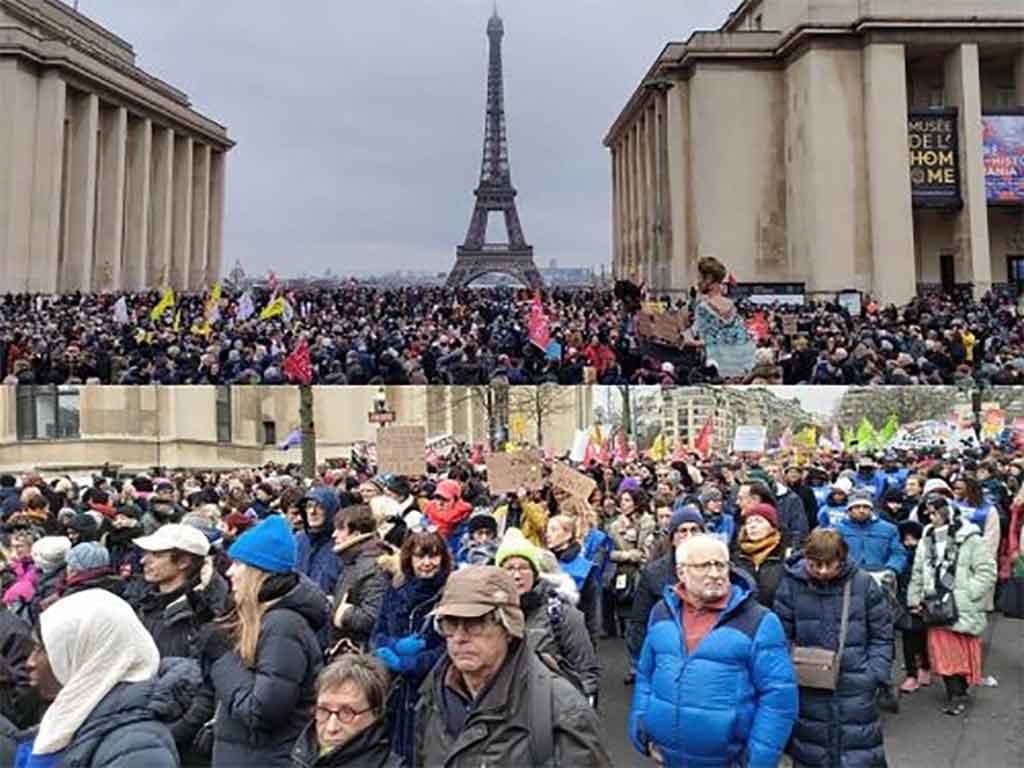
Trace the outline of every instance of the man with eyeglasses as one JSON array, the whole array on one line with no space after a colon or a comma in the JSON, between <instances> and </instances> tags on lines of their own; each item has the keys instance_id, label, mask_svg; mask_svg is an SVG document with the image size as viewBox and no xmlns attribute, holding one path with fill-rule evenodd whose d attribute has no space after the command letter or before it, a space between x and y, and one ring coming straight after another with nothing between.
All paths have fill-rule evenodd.
<instances>
[{"instance_id":1,"label":"man with eyeglasses","mask_svg":"<svg viewBox=\"0 0 1024 768\"><path fill-rule=\"evenodd\" d=\"M452 573L433 615L436 629L445 638L447 651L422 687L416 722L416 764L426 766L512 765L554 766L557 753L560 765L587 768L611 767L611 759L601 737L602 724L582 694L525 643L526 626L515 580L508 572L493 566L469 566Z\"/></svg>"},{"instance_id":2,"label":"man with eyeglasses","mask_svg":"<svg viewBox=\"0 0 1024 768\"><path fill-rule=\"evenodd\" d=\"M677 584L664 590L662 601L653 610L637 669L636 687L630 717L630 738L638 751L669 767L695 765L730 767L742 765L777 766L799 710L795 676L781 623L774 614L759 604L745 578L730 573L728 547L717 537L701 533L683 541L676 550Z\"/></svg>"}]
</instances>

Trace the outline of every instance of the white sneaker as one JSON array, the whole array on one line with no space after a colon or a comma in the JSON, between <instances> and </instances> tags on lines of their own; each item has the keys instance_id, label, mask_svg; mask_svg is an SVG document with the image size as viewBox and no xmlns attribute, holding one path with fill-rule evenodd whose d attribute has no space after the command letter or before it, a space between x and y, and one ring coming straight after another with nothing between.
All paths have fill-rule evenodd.
<instances>
[{"instance_id":1,"label":"white sneaker","mask_svg":"<svg viewBox=\"0 0 1024 768\"><path fill-rule=\"evenodd\" d=\"M983 687L996 688L999 684L997 679L993 676L989 675L982 679L981 684Z\"/></svg>"}]
</instances>

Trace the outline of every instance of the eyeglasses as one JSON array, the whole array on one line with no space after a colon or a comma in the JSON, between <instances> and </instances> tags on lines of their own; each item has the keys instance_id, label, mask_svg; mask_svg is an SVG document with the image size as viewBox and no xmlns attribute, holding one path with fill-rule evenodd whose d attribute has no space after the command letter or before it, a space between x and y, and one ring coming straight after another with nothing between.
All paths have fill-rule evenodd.
<instances>
[{"instance_id":1,"label":"eyeglasses","mask_svg":"<svg viewBox=\"0 0 1024 768\"><path fill-rule=\"evenodd\" d=\"M690 569L695 573L699 575L705 575L711 572L712 570L720 572L728 572L729 568L729 563L725 561L707 561L702 563L690 563L684 564L686 568Z\"/></svg>"},{"instance_id":2,"label":"eyeglasses","mask_svg":"<svg viewBox=\"0 0 1024 768\"><path fill-rule=\"evenodd\" d=\"M333 709L320 705L316 705L315 710L315 717L318 722L322 723L326 723L333 717L337 718L340 723L347 724L352 723L356 718L373 710L373 706L362 710L356 710L347 706L343 706L337 709Z\"/></svg>"},{"instance_id":3,"label":"eyeglasses","mask_svg":"<svg viewBox=\"0 0 1024 768\"><path fill-rule=\"evenodd\" d=\"M435 628L439 634L446 638L454 636L461 627L465 634L471 637L477 637L483 634L486 629L497 622L493 611L482 616L470 618L445 616L441 617L435 617L434 623Z\"/></svg>"},{"instance_id":4,"label":"eyeglasses","mask_svg":"<svg viewBox=\"0 0 1024 768\"><path fill-rule=\"evenodd\" d=\"M505 564L501 567L506 571L512 573L527 573L532 571L532 566L528 564Z\"/></svg>"}]
</instances>

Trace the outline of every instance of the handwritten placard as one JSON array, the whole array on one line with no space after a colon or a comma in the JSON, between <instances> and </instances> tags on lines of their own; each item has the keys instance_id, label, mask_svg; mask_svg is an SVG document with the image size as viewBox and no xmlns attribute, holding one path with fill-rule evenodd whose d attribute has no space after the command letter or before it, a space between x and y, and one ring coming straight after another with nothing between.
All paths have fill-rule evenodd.
<instances>
[{"instance_id":1,"label":"handwritten placard","mask_svg":"<svg viewBox=\"0 0 1024 768\"><path fill-rule=\"evenodd\" d=\"M643 311L637 315L637 335L641 337L663 341L673 345L679 345L682 333L687 328L686 315L682 312L676 312L654 313Z\"/></svg>"},{"instance_id":2,"label":"handwritten placard","mask_svg":"<svg viewBox=\"0 0 1024 768\"><path fill-rule=\"evenodd\" d=\"M794 336L798 334L798 322L796 317L792 316L784 316L782 319L782 330L784 335L789 336Z\"/></svg>"},{"instance_id":3,"label":"handwritten placard","mask_svg":"<svg viewBox=\"0 0 1024 768\"><path fill-rule=\"evenodd\" d=\"M597 485L595 480L557 461L553 467L551 479L553 486L562 490L574 497L587 501Z\"/></svg>"},{"instance_id":4,"label":"handwritten placard","mask_svg":"<svg viewBox=\"0 0 1024 768\"><path fill-rule=\"evenodd\" d=\"M377 442L378 470L383 473L390 473L406 476L418 476L424 473L426 465L425 453L426 449L426 428L422 426L389 426L380 430Z\"/></svg>"},{"instance_id":5,"label":"handwritten placard","mask_svg":"<svg viewBox=\"0 0 1024 768\"><path fill-rule=\"evenodd\" d=\"M522 488L529 490L541 489L543 482L543 452L533 449L508 453L493 453L486 458L488 485L491 491L498 494L517 491Z\"/></svg>"}]
</instances>

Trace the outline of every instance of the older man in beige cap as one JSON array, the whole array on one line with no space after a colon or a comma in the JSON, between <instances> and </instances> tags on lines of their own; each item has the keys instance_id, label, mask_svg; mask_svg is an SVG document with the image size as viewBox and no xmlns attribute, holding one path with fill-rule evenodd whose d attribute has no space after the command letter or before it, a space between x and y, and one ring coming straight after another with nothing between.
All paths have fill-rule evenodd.
<instances>
[{"instance_id":1,"label":"older man in beige cap","mask_svg":"<svg viewBox=\"0 0 1024 768\"><path fill-rule=\"evenodd\" d=\"M612 762L600 735L601 723L581 692L530 650L525 640L525 619L519 604L517 585L510 574L494 566L470 566L453 573L433 614L436 629L446 639L447 655L437 664L422 688L416 728L416 763L420 765L467 768L485 765L565 766L603 768Z\"/></svg>"}]
</instances>

